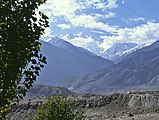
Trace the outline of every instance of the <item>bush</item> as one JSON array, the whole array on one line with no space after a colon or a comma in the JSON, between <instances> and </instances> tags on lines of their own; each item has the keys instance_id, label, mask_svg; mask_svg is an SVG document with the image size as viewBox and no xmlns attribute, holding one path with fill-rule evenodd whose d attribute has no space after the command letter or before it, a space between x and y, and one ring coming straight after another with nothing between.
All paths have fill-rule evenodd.
<instances>
[{"instance_id":1,"label":"bush","mask_svg":"<svg viewBox=\"0 0 159 120\"><path fill-rule=\"evenodd\" d=\"M71 101L66 98L62 96L58 96L51 98L46 104L46 105L42 107L43 106L38 107L37 112L34 118L30 119L33 120L83 120L86 118L83 115L83 113L79 111L75 110L71 107Z\"/></svg>"}]
</instances>

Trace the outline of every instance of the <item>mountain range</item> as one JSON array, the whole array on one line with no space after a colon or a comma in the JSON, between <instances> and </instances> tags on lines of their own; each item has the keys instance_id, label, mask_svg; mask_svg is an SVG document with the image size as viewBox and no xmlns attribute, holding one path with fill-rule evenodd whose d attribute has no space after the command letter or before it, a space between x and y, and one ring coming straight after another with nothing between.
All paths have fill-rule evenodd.
<instances>
[{"instance_id":1,"label":"mountain range","mask_svg":"<svg viewBox=\"0 0 159 120\"><path fill-rule=\"evenodd\" d=\"M89 45L80 46L82 45L82 43L80 44L78 43L77 45L82 47L93 53L106 59L108 59L116 63L120 62L121 60L120 58L124 56L137 50L145 46L147 44L140 44L140 45L136 43L130 42L118 42L114 43L111 47L107 49L100 46L99 43L101 44L103 40L104 39L102 39L98 36L87 35L86 33L82 32L78 34L68 34L62 37L65 40L70 42L74 44L76 44L76 42L74 41L79 40L84 38L88 38L90 37L92 39L98 41L96 42L92 42L90 41Z\"/></svg>"},{"instance_id":2,"label":"mountain range","mask_svg":"<svg viewBox=\"0 0 159 120\"><path fill-rule=\"evenodd\" d=\"M156 89L159 84L159 40L149 46L141 48L142 47L135 43L116 43L114 46L103 53L103 56L108 56L114 59L115 63L109 60L96 55L85 49L80 47L75 46L68 42L62 39L54 37L47 42L41 41L42 45L41 51L47 58L48 63L42 71L40 76L38 79L37 84L48 85L60 85L66 87L75 92L80 93L90 93L105 94L115 92L143 89L148 89L150 90L154 88Z\"/></svg>"},{"instance_id":3,"label":"mountain range","mask_svg":"<svg viewBox=\"0 0 159 120\"><path fill-rule=\"evenodd\" d=\"M92 73L104 68L108 68L115 64L112 61L104 59L104 58L97 56L94 54L82 48L77 47L61 39L54 37L48 42L41 41L42 45L42 47L41 52L46 56L48 64L45 67L41 72L40 76L37 81L36 83L38 84L51 85L55 85L61 83L62 83L68 79L66 78L72 77L78 75L80 75Z\"/></svg>"},{"instance_id":4,"label":"mountain range","mask_svg":"<svg viewBox=\"0 0 159 120\"><path fill-rule=\"evenodd\" d=\"M87 75L83 76L77 77L72 78L67 86L71 89L76 92L83 93L91 93L104 94L112 92L125 91L132 90L136 90L140 88L145 89L150 89L153 87L157 87L159 82L159 41L156 41L156 42L149 46L140 49L123 57L121 62L118 63L113 65L113 66L108 69L104 69L92 74Z\"/></svg>"}]
</instances>

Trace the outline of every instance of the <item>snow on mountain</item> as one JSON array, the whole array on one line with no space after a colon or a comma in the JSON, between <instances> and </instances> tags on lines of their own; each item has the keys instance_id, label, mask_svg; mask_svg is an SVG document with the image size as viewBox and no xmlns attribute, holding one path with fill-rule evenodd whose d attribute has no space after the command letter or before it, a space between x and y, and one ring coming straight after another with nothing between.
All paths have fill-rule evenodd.
<instances>
[{"instance_id":1,"label":"snow on mountain","mask_svg":"<svg viewBox=\"0 0 159 120\"><path fill-rule=\"evenodd\" d=\"M141 46L135 43L115 43L112 47L101 53L101 56L107 59L117 62L120 57L127 54L131 53L141 48Z\"/></svg>"},{"instance_id":2,"label":"snow on mountain","mask_svg":"<svg viewBox=\"0 0 159 120\"><path fill-rule=\"evenodd\" d=\"M63 48L66 49L70 47L71 48L72 47L76 47L74 46L70 43L64 40L57 37L51 37L53 38L49 38L51 39L47 42L57 47Z\"/></svg>"},{"instance_id":3,"label":"snow on mountain","mask_svg":"<svg viewBox=\"0 0 159 120\"><path fill-rule=\"evenodd\" d=\"M86 34L82 32L81 32L77 34L67 34L63 36L63 38L70 39L74 39L76 37L80 37L85 38L89 36L89 35Z\"/></svg>"},{"instance_id":4,"label":"snow on mountain","mask_svg":"<svg viewBox=\"0 0 159 120\"><path fill-rule=\"evenodd\" d=\"M90 55L94 55L95 56L97 55L81 47L79 47L75 46L68 42L62 39L55 37L52 38L47 42L57 47L62 48L69 52L73 54L80 54L78 55L83 54L85 54L83 53Z\"/></svg>"}]
</instances>

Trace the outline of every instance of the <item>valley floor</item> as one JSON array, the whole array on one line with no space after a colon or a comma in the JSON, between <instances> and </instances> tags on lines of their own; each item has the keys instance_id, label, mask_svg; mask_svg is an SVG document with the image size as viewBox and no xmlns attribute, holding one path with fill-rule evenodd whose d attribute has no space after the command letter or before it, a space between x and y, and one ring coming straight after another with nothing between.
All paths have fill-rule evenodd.
<instances>
[{"instance_id":1,"label":"valley floor","mask_svg":"<svg viewBox=\"0 0 159 120\"><path fill-rule=\"evenodd\" d=\"M150 114L144 114L134 115L133 117L125 116L119 117L112 119L114 118L106 119L104 120L159 120L159 114L157 113L152 113Z\"/></svg>"},{"instance_id":2,"label":"valley floor","mask_svg":"<svg viewBox=\"0 0 159 120\"><path fill-rule=\"evenodd\" d=\"M105 96L103 95L93 95L89 94L83 95L76 95L78 94L73 95L69 95L68 98L71 99L73 108L82 110L87 118L86 120L159 120L159 92L157 91L152 91L150 92L133 92L122 94L117 93L110 95ZM29 117L34 115L37 107L38 107L38 104L44 104L48 101L47 100L46 98L39 98L33 99L35 98L29 99L27 97L27 99L20 101L20 103L14 106L12 106L13 110L12 114L10 114L11 116L11 120L27 120L28 118Z\"/></svg>"}]
</instances>

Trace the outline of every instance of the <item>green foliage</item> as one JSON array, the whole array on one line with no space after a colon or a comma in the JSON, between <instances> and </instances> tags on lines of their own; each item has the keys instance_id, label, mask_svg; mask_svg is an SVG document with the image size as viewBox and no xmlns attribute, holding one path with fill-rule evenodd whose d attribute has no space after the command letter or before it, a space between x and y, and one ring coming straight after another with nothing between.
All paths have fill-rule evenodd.
<instances>
[{"instance_id":1,"label":"green foliage","mask_svg":"<svg viewBox=\"0 0 159 120\"><path fill-rule=\"evenodd\" d=\"M46 59L43 55L39 53L41 45L39 41L40 36L44 33L45 28L48 27L48 23L47 19L49 18L39 11L35 10L37 9L39 5L43 4L46 0L0 0L0 119L4 118L5 115L8 110L10 105L15 98L18 100L24 96L25 96L27 89L29 89L39 75L40 70L44 67L44 64L46 64Z\"/></svg>"},{"instance_id":2,"label":"green foliage","mask_svg":"<svg viewBox=\"0 0 159 120\"><path fill-rule=\"evenodd\" d=\"M52 98L46 103L45 107L41 107L41 105L37 110L37 114L36 114L34 119L31 120L83 120L86 118L83 115L83 113L79 111L74 111L76 110L72 109L71 105L71 101L66 98L65 98L61 96L57 96Z\"/></svg>"}]
</instances>

